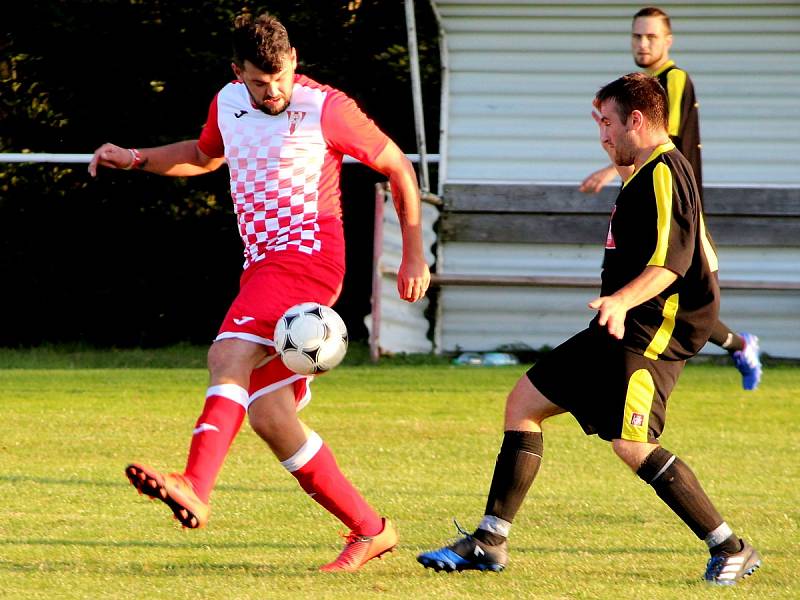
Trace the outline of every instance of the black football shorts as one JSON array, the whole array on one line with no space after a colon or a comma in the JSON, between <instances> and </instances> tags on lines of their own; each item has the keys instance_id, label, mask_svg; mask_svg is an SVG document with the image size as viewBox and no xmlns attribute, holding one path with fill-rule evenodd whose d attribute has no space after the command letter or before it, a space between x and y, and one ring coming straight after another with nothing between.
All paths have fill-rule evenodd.
<instances>
[{"instance_id":1,"label":"black football shorts","mask_svg":"<svg viewBox=\"0 0 800 600\"><path fill-rule=\"evenodd\" d=\"M572 414L588 435L596 434L604 440L623 439L633 441L656 443L665 426L667 400L686 361L653 360L624 348L622 342L608 334L606 329L592 325L540 357L526 374L536 388L549 400Z\"/></svg>"}]
</instances>

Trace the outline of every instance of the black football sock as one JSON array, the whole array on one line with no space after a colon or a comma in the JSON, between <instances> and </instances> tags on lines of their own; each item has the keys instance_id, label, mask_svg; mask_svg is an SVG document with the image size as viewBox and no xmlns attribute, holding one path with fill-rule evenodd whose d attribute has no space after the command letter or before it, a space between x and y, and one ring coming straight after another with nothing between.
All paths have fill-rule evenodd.
<instances>
[{"instance_id":1,"label":"black football sock","mask_svg":"<svg viewBox=\"0 0 800 600\"><path fill-rule=\"evenodd\" d=\"M665 449L659 447L650 453L637 471L637 475L644 481L653 487L656 493L684 522L695 534L700 539L704 540L712 554L721 551L735 552L740 549L739 541L725 522L708 497L691 469L677 457Z\"/></svg>"},{"instance_id":2,"label":"black football sock","mask_svg":"<svg viewBox=\"0 0 800 600\"><path fill-rule=\"evenodd\" d=\"M718 320L712 329L709 341L716 345L721 347L726 350L731 354L737 351L743 350L745 346L745 341L741 336L734 332L726 325L722 322Z\"/></svg>"},{"instance_id":3,"label":"black football sock","mask_svg":"<svg viewBox=\"0 0 800 600\"><path fill-rule=\"evenodd\" d=\"M491 545L495 545L507 539L510 526L539 469L543 452L543 439L542 432L506 431L496 463L485 510L485 515L474 535L477 539Z\"/></svg>"}]
</instances>

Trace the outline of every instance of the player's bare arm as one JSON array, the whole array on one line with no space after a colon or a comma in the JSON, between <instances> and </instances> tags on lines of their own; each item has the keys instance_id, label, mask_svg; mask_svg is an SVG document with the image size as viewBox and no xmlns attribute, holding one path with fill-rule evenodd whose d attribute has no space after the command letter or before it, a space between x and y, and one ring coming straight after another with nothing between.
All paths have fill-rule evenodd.
<instances>
[{"instance_id":1,"label":"player's bare arm","mask_svg":"<svg viewBox=\"0 0 800 600\"><path fill-rule=\"evenodd\" d=\"M624 329L625 318L628 310L654 297L671 285L677 279L677 275L667 268L655 266L647 266L640 275L611 295L598 297L593 300L587 305L591 308L598 310L599 316L598 324L602 327L606 326L610 335L620 339L624 338Z\"/></svg>"},{"instance_id":2,"label":"player's bare arm","mask_svg":"<svg viewBox=\"0 0 800 600\"><path fill-rule=\"evenodd\" d=\"M618 172L614 165L609 165L592 173L583 180L579 187L579 191L592 194L597 193L602 189L616 177Z\"/></svg>"},{"instance_id":3,"label":"player's bare arm","mask_svg":"<svg viewBox=\"0 0 800 600\"><path fill-rule=\"evenodd\" d=\"M172 176L189 176L205 174L218 169L224 162L224 158L211 158L198 149L197 140L188 140L157 147L140 149L128 149L109 143L104 144L95 151L88 167L88 172L92 177L96 177L98 166L119 169L128 169L135 168L158 174Z\"/></svg>"},{"instance_id":4,"label":"player's bare arm","mask_svg":"<svg viewBox=\"0 0 800 600\"><path fill-rule=\"evenodd\" d=\"M390 141L371 166L388 177L391 188L394 205L398 215L403 243L402 259L398 274L398 292L401 298L410 302L414 302L424 297L430 282L429 268L425 260L422 237L420 197L415 173L411 163L394 142Z\"/></svg>"}]
</instances>

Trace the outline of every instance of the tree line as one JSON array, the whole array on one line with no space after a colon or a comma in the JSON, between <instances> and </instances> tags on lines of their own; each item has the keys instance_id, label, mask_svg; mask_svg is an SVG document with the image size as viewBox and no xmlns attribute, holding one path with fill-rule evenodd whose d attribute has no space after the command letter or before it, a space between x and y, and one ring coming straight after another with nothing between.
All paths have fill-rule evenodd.
<instances>
[{"instance_id":1,"label":"tree line","mask_svg":"<svg viewBox=\"0 0 800 600\"><path fill-rule=\"evenodd\" d=\"M34 0L18 5L0 40L0 152L90 153L106 140L129 147L146 147L197 137L205 120L209 103L218 89L232 79L230 37L232 18L242 10L271 12L283 21L298 52L298 71L347 92L407 152L416 152L404 6L402 0L317 0L272 2L264 6L246 2L169 0ZM226 168L203 177L173 178L121 171L103 171L96 181L89 178L83 164L0 164L0 346L18 346L78 342L96 346L159 346L177 342L208 343L238 288L243 252L231 206ZM361 165L345 165L342 180L348 267L342 298L336 305L355 340L367 337L362 318L369 312L372 244L373 186L381 177ZM416 16L430 152L438 140L439 55L436 25L428 3L417 1Z\"/></svg>"}]
</instances>

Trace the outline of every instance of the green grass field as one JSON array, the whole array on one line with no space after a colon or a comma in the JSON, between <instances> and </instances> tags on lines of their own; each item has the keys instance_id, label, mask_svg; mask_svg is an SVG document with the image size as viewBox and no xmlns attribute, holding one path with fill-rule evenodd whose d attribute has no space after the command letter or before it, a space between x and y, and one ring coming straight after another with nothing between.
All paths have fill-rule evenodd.
<instances>
[{"instance_id":1,"label":"green grass field","mask_svg":"<svg viewBox=\"0 0 800 600\"><path fill-rule=\"evenodd\" d=\"M213 496L213 513L208 529L182 531L164 506L137 496L122 474L127 461L138 460L163 469L181 469L207 382L200 351L183 349L174 353L104 353L103 368L79 368L99 355L0 351L1 425L0 449L0 598L522 598L744 598L797 599L800 595L798 579L800 479L797 465L800 367L769 367L762 388L753 394L740 390L738 372L727 366L689 365L673 395L663 444L691 465L729 523L761 551L766 561L755 576L733 589L708 588L700 579L707 556L704 546L598 439L585 437L569 415L555 418L545 430L545 461L513 528L510 565L503 574L437 574L416 564L415 555L454 537L453 516L472 529L481 515L500 438L504 396L525 367L482 368L436 365L346 365L314 382L314 400L302 416L332 447L341 466L374 505L398 523L402 543L395 552L352 575L325 575L315 569L340 551L339 524L302 493L247 425L237 438ZM181 365L193 368L146 368L156 364Z\"/></svg>"}]
</instances>

